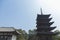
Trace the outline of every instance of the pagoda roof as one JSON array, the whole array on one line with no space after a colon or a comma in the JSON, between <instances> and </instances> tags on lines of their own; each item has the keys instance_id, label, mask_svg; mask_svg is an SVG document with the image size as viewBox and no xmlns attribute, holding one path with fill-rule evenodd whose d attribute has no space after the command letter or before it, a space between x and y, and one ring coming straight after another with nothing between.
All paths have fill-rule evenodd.
<instances>
[{"instance_id":1,"label":"pagoda roof","mask_svg":"<svg viewBox=\"0 0 60 40\"><path fill-rule=\"evenodd\" d=\"M35 20L51 20L53 18L38 18Z\"/></svg>"},{"instance_id":2,"label":"pagoda roof","mask_svg":"<svg viewBox=\"0 0 60 40\"><path fill-rule=\"evenodd\" d=\"M51 25L55 22L51 22L49 24Z\"/></svg>"},{"instance_id":3,"label":"pagoda roof","mask_svg":"<svg viewBox=\"0 0 60 40\"><path fill-rule=\"evenodd\" d=\"M37 27L37 30L52 30L56 28L57 27Z\"/></svg>"},{"instance_id":4,"label":"pagoda roof","mask_svg":"<svg viewBox=\"0 0 60 40\"><path fill-rule=\"evenodd\" d=\"M53 18L47 18L49 19L45 18L38 19L40 18L36 19L36 21L41 22L48 22Z\"/></svg>"},{"instance_id":5,"label":"pagoda roof","mask_svg":"<svg viewBox=\"0 0 60 40\"><path fill-rule=\"evenodd\" d=\"M37 34L42 35L55 35L57 33L51 32L37 32Z\"/></svg>"},{"instance_id":6,"label":"pagoda roof","mask_svg":"<svg viewBox=\"0 0 60 40\"><path fill-rule=\"evenodd\" d=\"M50 18L48 17L52 14L44 15L43 15L37 14L37 18Z\"/></svg>"},{"instance_id":7,"label":"pagoda roof","mask_svg":"<svg viewBox=\"0 0 60 40\"><path fill-rule=\"evenodd\" d=\"M40 15L42 14L37 14L37 16L50 16L52 14L46 14Z\"/></svg>"},{"instance_id":8,"label":"pagoda roof","mask_svg":"<svg viewBox=\"0 0 60 40\"><path fill-rule=\"evenodd\" d=\"M44 26L40 27L37 28L42 28L44 28L42 29L49 28L54 28L52 29L56 28L56 26L54 27L47 27L49 26L45 27Z\"/></svg>"},{"instance_id":9,"label":"pagoda roof","mask_svg":"<svg viewBox=\"0 0 60 40\"><path fill-rule=\"evenodd\" d=\"M0 27L0 33L11 33L22 34L15 29L16 28L10 27Z\"/></svg>"},{"instance_id":10,"label":"pagoda roof","mask_svg":"<svg viewBox=\"0 0 60 40\"><path fill-rule=\"evenodd\" d=\"M53 24L55 22L41 22L37 21L36 23L43 24Z\"/></svg>"},{"instance_id":11,"label":"pagoda roof","mask_svg":"<svg viewBox=\"0 0 60 40\"><path fill-rule=\"evenodd\" d=\"M55 22L37 22L36 24L40 26L42 25L47 26L49 26L53 24Z\"/></svg>"}]
</instances>

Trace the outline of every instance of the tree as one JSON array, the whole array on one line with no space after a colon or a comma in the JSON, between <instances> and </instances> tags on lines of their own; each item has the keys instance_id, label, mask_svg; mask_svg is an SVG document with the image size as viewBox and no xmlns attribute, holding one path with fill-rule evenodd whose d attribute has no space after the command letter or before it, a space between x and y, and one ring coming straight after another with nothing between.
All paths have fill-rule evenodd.
<instances>
[{"instance_id":1,"label":"tree","mask_svg":"<svg viewBox=\"0 0 60 40\"><path fill-rule=\"evenodd\" d=\"M17 30L22 34L18 35L17 36L17 40L27 40L27 34L25 30L19 29Z\"/></svg>"},{"instance_id":2,"label":"tree","mask_svg":"<svg viewBox=\"0 0 60 40\"><path fill-rule=\"evenodd\" d=\"M36 40L37 38L36 34L36 30L35 29L33 30L29 30L29 35L28 40Z\"/></svg>"},{"instance_id":3,"label":"tree","mask_svg":"<svg viewBox=\"0 0 60 40\"><path fill-rule=\"evenodd\" d=\"M60 40L60 31L58 30L57 30L53 32L57 34L54 36L53 35L53 40Z\"/></svg>"}]
</instances>

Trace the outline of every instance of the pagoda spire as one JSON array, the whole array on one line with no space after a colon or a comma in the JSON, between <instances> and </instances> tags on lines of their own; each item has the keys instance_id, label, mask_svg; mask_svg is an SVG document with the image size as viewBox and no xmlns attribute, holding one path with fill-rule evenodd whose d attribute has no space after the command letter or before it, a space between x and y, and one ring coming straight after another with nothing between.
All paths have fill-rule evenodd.
<instances>
[{"instance_id":1,"label":"pagoda spire","mask_svg":"<svg viewBox=\"0 0 60 40\"><path fill-rule=\"evenodd\" d=\"M41 15L43 15L42 8L40 8L41 12Z\"/></svg>"}]
</instances>

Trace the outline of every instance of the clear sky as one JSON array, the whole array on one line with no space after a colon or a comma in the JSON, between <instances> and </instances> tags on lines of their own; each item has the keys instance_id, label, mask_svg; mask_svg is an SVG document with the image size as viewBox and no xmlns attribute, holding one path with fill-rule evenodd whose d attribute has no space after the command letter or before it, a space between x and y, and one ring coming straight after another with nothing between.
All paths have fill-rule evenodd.
<instances>
[{"instance_id":1,"label":"clear sky","mask_svg":"<svg viewBox=\"0 0 60 40\"><path fill-rule=\"evenodd\" d=\"M60 30L60 0L0 0L0 27L13 27L22 29L27 31L27 30L31 29L35 29L36 27L36 20L37 14L40 14L40 8L42 8L43 13L46 14L51 14L51 18L52 17L54 18L51 20L56 22L52 25L54 26L57 26L56 30Z\"/></svg>"}]
</instances>

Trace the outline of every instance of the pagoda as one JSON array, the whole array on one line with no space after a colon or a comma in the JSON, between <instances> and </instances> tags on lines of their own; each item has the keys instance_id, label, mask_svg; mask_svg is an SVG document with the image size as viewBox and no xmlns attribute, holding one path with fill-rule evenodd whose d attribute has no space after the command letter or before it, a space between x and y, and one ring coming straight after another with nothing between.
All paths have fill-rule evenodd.
<instances>
[{"instance_id":1,"label":"pagoda","mask_svg":"<svg viewBox=\"0 0 60 40\"><path fill-rule=\"evenodd\" d=\"M36 25L37 29L36 31L37 31L38 40L53 40L52 37L52 36L56 34L57 33L52 32L51 30L55 29L57 27L51 27L51 25L55 22L51 22L49 21L53 18L49 18L50 14L46 15L42 14L42 10L41 12L41 16L39 13L37 16L36 22L37 20L36 24L38 25Z\"/></svg>"}]
</instances>

